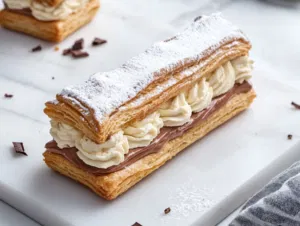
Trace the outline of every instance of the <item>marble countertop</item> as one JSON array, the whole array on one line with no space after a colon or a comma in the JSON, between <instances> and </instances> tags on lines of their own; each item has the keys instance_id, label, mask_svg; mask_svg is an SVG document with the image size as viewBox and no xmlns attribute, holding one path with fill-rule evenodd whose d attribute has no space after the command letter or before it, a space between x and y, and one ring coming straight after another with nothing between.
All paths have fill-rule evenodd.
<instances>
[{"instance_id":1,"label":"marble countertop","mask_svg":"<svg viewBox=\"0 0 300 226\"><path fill-rule=\"evenodd\" d=\"M139 1L127 0L129 1L116 1L116 8L110 12L113 17L123 17L133 21L133 26L135 26L134 19L153 14L152 20L159 20L167 33L172 32L173 27L179 27L183 26L184 22L192 19L201 14L212 12L217 9L222 11L227 18L234 21L238 25L246 32L252 41L253 45L253 54L263 58L271 68L273 64L281 72L274 75L269 75L271 79L277 80L299 90L300 86L300 7L286 8L268 4L258 1L212 1L212 4L208 4L209 1L203 1L199 7L199 1L193 0L186 1L182 0L177 0L172 2L167 0L163 1L160 9L151 7L151 3ZM60 81L58 77L59 86L46 84L42 87L37 87L40 79L37 75L33 75L33 78L22 78L22 71L20 71L20 76L15 75L11 78L0 71L0 81L7 81L18 84L20 91L24 87L32 87L33 89L41 89L45 94L45 98L49 98L47 93L54 93L59 90L62 86L66 85L66 81ZM4 203L0 202L0 225L19 225L22 221L22 225L38 225L38 224L20 213ZM1 42L1 35L10 36L17 42L29 46L33 43L21 43L22 41L18 35L4 30L0 28L0 52L5 43ZM122 46L124 53L122 57L116 56L116 61L122 62L123 58L130 57L125 54L131 43L129 39L128 45ZM1 116L3 112L8 113L12 111L1 99L0 106ZM47 119L43 116L37 116L31 120L47 123ZM24 110L25 115L34 115L29 108ZM110 65L104 65L105 59L98 60L104 64L103 70L109 69ZM26 107L23 103L18 110L20 117L23 117L21 109ZM0 68L9 67L8 65L1 64L5 60L0 58ZM1 93L9 92L6 87L0 86ZM12 46L12 52L18 54L17 50L18 44L17 47ZM48 71L49 81L52 75L56 71ZM117 4L123 4L121 9L128 9L121 12ZM73 68L70 67L70 71L75 70L83 70L77 67ZM74 77L75 83L83 78ZM229 220L225 221L219 225L227 225ZM151 20L147 20L147 26L151 26ZM174 4L179 5L173 9L178 10L171 10ZM91 71L95 70L95 66L91 65ZM296 101L300 102L299 97L295 97ZM103 7L105 7L105 0L103 0ZM21 57L16 60L22 60L22 55ZM144 28L146 33L148 28ZM0 117L0 125L2 118Z\"/></svg>"}]
</instances>

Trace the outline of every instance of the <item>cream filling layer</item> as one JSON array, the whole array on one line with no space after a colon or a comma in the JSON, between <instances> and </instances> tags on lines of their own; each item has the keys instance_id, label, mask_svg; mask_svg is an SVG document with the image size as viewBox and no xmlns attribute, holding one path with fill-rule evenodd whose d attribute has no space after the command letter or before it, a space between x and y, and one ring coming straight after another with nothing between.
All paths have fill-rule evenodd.
<instances>
[{"instance_id":1,"label":"cream filling layer","mask_svg":"<svg viewBox=\"0 0 300 226\"><path fill-rule=\"evenodd\" d=\"M179 95L163 104L159 110L159 112L163 121L164 125L165 126L170 127L183 125L189 121L191 117L192 111L191 107L186 100L185 95L184 93L180 93Z\"/></svg>"},{"instance_id":2,"label":"cream filling layer","mask_svg":"<svg viewBox=\"0 0 300 226\"><path fill-rule=\"evenodd\" d=\"M58 147L62 149L62 148L75 147L75 145L76 141L82 138L83 134L79 131L72 127L66 124L58 122L54 120L52 120L50 121L51 125L50 133L53 138L56 142Z\"/></svg>"},{"instance_id":3,"label":"cream filling layer","mask_svg":"<svg viewBox=\"0 0 300 226\"><path fill-rule=\"evenodd\" d=\"M85 136L79 131L72 127L66 124L52 120L51 121L51 126L50 133L56 142L58 147L62 149L63 148L76 147L78 150L77 154L80 159L87 164L99 168L107 168L111 166L116 165L124 161L125 154L127 154L129 150L129 146L128 142L127 137L123 135L123 131L119 131L119 132L113 135L105 142L101 144L97 144Z\"/></svg>"},{"instance_id":4,"label":"cream filling layer","mask_svg":"<svg viewBox=\"0 0 300 226\"><path fill-rule=\"evenodd\" d=\"M16 9L18 10L26 8L30 8L33 16L37 19L42 21L46 21L61 20L65 19L71 14L76 12L84 7L89 1L90 0L65 0L60 4L56 6L52 7L51 7L46 4L41 3L34 0L4 0L4 1L10 9Z\"/></svg>"},{"instance_id":5,"label":"cream filling layer","mask_svg":"<svg viewBox=\"0 0 300 226\"><path fill-rule=\"evenodd\" d=\"M234 85L235 81L235 71L231 63L232 62L227 62L216 70L216 71L213 72L208 81L210 85L213 89L213 97L215 97L225 93L231 89Z\"/></svg>"},{"instance_id":6,"label":"cream filling layer","mask_svg":"<svg viewBox=\"0 0 300 226\"><path fill-rule=\"evenodd\" d=\"M105 142L101 144L97 144L72 127L62 123L51 120L51 128L50 132L53 138L57 143L59 148L70 147L76 147L78 150L77 154L79 158L87 164L99 168L107 168L111 166L116 165L124 161L125 155L128 153L129 149L148 146L159 133L162 126L179 126L184 124L189 121L193 112L198 112L203 110L209 106L213 97L218 96L227 92L234 86L235 82L241 83L245 80L250 80L253 61L249 60L248 57L240 57L232 61L226 63L212 73L209 80L204 78L193 86L190 90L181 93L177 96L168 101L161 106L158 111L151 114L141 121L135 122L123 130L113 135Z\"/></svg>"},{"instance_id":7,"label":"cream filling layer","mask_svg":"<svg viewBox=\"0 0 300 226\"><path fill-rule=\"evenodd\" d=\"M192 112L199 112L203 110L208 107L208 106L211 102L213 97L213 89L206 80L207 79L203 79L198 83L197 83L188 91L185 94L186 99L188 104L191 106Z\"/></svg>"},{"instance_id":8,"label":"cream filling layer","mask_svg":"<svg viewBox=\"0 0 300 226\"><path fill-rule=\"evenodd\" d=\"M125 155L129 152L129 147L127 138L123 135L123 131L119 131L119 132L113 135L105 142L101 144L97 144L85 136L79 140L76 141L76 147L78 150L77 154L80 159L88 165L93 166L99 168L107 168L111 166L116 165L124 161Z\"/></svg>"},{"instance_id":9,"label":"cream filling layer","mask_svg":"<svg viewBox=\"0 0 300 226\"><path fill-rule=\"evenodd\" d=\"M155 112L140 121L136 122L124 129L124 133L128 140L129 146L130 149L140 147L144 147L149 145L155 137L159 134L160 130L164 125L164 121L160 118L160 114L157 112Z\"/></svg>"},{"instance_id":10,"label":"cream filling layer","mask_svg":"<svg viewBox=\"0 0 300 226\"><path fill-rule=\"evenodd\" d=\"M231 61L231 63L235 71L236 81L236 82L240 84L248 80L252 77L251 73L253 69L253 65L254 61L250 59L250 58L246 56L242 56Z\"/></svg>"}]
</instances>

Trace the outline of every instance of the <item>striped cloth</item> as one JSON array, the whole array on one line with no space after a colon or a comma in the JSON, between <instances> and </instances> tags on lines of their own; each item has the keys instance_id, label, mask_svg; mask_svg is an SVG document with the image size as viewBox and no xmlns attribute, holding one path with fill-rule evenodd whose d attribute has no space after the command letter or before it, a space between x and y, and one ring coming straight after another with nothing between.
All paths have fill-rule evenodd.
<instances>
[{"instance_id":1,"label":"striped cloth","mask_svg":"<svg viewBox=\"0 0 300 226\"><path fill-rule=\"evenodd\" d=\"M238 216L230 223L230 226L300 226L300 162L298 162L274 178L260 191L249 200L242 209Z\"/></svg>"}]
</instances>

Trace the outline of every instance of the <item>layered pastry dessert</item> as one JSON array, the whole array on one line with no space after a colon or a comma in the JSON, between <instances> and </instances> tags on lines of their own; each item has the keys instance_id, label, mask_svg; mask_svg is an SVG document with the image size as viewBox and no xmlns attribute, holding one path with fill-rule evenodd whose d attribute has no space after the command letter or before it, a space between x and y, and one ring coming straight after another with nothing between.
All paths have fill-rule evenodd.
<instances>
[{"instance_id":1,"label":"layered pastry dessert","mask_svg":"<svg viewBox=\"0 0 300 226\"><path fill-rule=\"evenodd\" d=\"M210 16L204 16L192 24L182 32L167 40L156 43L142 53L131 59L115 70L94 74L85 83L64 88L57 96L55 100L47 102L44 112L51 118L51 133L53 140L46 144L46 150L44 154L44 160L50 168L87 186L99 195L109 200L114 199L152 172L157 169L185 148L242 111L249 107L256 95L250 82L253 61L249 59L250 42L242 32L218 14L214 14Z\"/></svg>"},{"instance_id":2,"label":"layered pastry dessert","mask_svg":"<svg viewBox=\"0 0 300 226\"><path fill-rule=\"evenodd\" d=\"M57 42L61 41L81 27L91 21L95 15L99 7L99 0L3 0L5 7L0 13L0 23L3 27L49 41Z\"/></svg>"}]
</instances>

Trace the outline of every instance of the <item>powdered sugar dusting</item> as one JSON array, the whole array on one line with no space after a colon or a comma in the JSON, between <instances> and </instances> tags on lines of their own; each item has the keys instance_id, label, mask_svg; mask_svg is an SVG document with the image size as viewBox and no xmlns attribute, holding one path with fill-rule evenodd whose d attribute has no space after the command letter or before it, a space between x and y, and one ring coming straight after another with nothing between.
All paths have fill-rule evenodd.
<instances>
[{"instance_id":1,"label":"powdered sugar dusting","mask_svg":"<svg viewBox=\"0 0 300 226\"><path fill-rule=\"evenodd\" d=\"M192 179L189 178L188 180L178 187L170 191L169 199L171 211L168 215L161 216L162 225L167 222L174 219L178 221L182 220L182 221L186 222L186 218L190 216L193 213L197 212L199 215L209 209L215 204L209 197L213 196L213 190L203 187L204 188L199 188L193 185Z\"/></svg>"},{"instance_id":2,"label":"powdered sugar dusting","mask_svg":"<svg viewBox=\"0 0 300 226\"><path fill-rule=\"evenodd\" d=\"M242 38L247 40L243 33L229 22L222 18L220 14L214 14L210 16L204 16L199 20L195 22L190 26L170 40L156 43L144 52L131 59L120 67L114 70L107 72L97 73L91 76L89 80L80 85L66 87L61 93L64 97L71 99L76 99L94 111L95 117L100 124L106 117L125 102L131 99L150 84L163 68L165 73L170 73L174 69L176 65L200 61L203 56L205 51L215 51L220 45L229 40ZM165 89L175 84L171 81L167 87L161 87L161 89ZM191 73L187 73L187 76Z\"/></svg>"},{"instance_id":3,"label":"powdered sugar dusting","mask_svg":"<svg viewBox=\"0 0 300 226\"><path fill-rule=\"evenodd\" d=\"M158 95L163 92L163 91L169 87L170 87L178 82L178 80L174 78L171 78L165 83L161 85L154 88L154 90L150 91L152 92L145 95L144 95L140 98L135 99L137 100L132 101L128 107L131 107L138 106L144 102L144 100L151 98ZM126 107L121 107L120 110L124 110L125 108Z\"/></svg>"}]
</instances>

